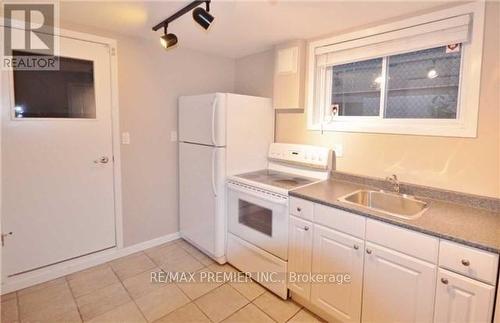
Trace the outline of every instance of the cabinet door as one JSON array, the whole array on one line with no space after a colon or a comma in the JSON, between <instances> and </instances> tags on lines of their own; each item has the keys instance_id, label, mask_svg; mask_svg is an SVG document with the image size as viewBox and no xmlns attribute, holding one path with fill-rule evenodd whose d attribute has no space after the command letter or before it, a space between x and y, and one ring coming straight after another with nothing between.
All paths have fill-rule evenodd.
<instances>
[{"instance_id":1,"label":"cabinet door","mask_svg":"<svg viewBox=\"0 0 500 323\"><path fill-rule=\"evenodd\" d=\"M319 225L314 225L314 232L312 274L325 275L333 274L338 276L346 274L350 275L350 281L342 283L334 282L313 282L311 286L311 302L338 320L345 322L359 322L361 311L362 287L363 259L364 241L344 233L323 227Z\"/></svg>"},{"instance_id":2,"label":"cabinet door","mask_svg":"<svg viewBox=\"0 0 500 323\"><path fill-rule=\"evenodd\" d=\"M288 260L289 276L289 281L288 288L303 298L307 300L309 299L310 291L310 285L309 281L299 280L299 275L306 274L308 275L311 271L311 259L313 236L313 227L310 222L291 216L290 219L289 242L289 256Z\"/></svg>"},{"instance_id":3,"label":"cabinet door","mask_svg":"<svg viewBox=\"0 0 500 323\"><path fill-rule=\"evenodd\" d=\"M401 253L367 242L364 272L363 307L362 317L364 322L432 322L433 316L436 276L437 269L435 265Z\"/></svg>"},{"instance_id":4,"label":"cabinet door","mask_svg":"<svg viewBox=\"0 0 500 323\"><path fill-rule=\"evenodd\" d=\"M494 296L494 287L463 276L451 272L443 269L439 269L436 293L436 299L435 322L451 322L455 323L466 322L491 322Z\"/></svg>"}]
</instances>

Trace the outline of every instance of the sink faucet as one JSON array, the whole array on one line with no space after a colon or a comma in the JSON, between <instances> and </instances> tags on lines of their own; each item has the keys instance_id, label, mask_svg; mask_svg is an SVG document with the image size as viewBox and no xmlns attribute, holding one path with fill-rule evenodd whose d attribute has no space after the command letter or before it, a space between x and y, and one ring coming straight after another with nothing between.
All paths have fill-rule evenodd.
<instances>
[{"instance_id":1,"label":"sink faucet","mask_svg":"<svg viewBox=\"0 0 500 323\"><path fill-rule=\"evenodd\" d=\"M398 179L396 175L394 173L393 175L386 177L386 181L388 181L391 185L392 183L393 189L396 193L400 193L400 184Z\"/></svg>"}]
</instances>

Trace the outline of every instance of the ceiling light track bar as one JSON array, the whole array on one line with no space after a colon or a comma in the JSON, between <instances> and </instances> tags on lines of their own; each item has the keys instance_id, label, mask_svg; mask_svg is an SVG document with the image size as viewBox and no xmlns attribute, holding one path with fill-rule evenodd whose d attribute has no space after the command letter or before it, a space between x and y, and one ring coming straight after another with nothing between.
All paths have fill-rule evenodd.
<instances>
[{"instance_id":1,"label":"ceiling light track bar","mask_svg":"<svg viewBox=\"0 0 500 323\"><path fill-rule=\"evenodd\" d=\"M204 3L206 3L207 11L211 10L209 9L211 0L197 0L190 3L190 4L183 8L178 11L172 15L156 25L151 30L156 31L162 28L164 28L168 26L168 24L172 22L178 18L189 12L193 9Z\"/></svg>"}]
</instances>

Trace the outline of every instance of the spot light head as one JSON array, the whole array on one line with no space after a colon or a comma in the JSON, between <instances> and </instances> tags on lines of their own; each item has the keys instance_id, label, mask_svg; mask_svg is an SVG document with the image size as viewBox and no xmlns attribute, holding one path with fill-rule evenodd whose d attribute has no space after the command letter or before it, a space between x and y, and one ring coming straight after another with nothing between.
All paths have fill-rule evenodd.
<instances>
[{"instance_id":1,"label":"spot light head","mask_svg":"<svg viewBox=\"0 0 500 323\"><path fill-rule=\"evenodd\" d=\"M167 30L166 26L165 25L164 32L164 36L163 34L160 38L160 42L162 46L166 49L170 48L176 45L178 41L177 37L176 35L172 33L168 33Z\"/></svg>"},{"instance_id":2,"label":"spot light head","mask_svg":"<svg viewBox=\"0 0 500 323\"><path fill-rule=\"evenodd\" d=\"M202 27L206 30L210 27L215 18L206 10L200 7L193 9L193 19Z\"/></svg>"}]
</instances>

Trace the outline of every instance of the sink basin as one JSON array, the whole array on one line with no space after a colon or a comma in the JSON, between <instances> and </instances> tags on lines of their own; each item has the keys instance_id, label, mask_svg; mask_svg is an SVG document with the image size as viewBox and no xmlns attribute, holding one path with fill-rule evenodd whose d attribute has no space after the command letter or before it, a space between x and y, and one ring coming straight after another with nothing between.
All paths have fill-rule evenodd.
<instances>
[{"instance_id":1,"label":"sink basin","mask_svg":"<svg viewBox=\"0 0 500 323\"><path fill-rule=\"evenodd\" d=\"M406 219L415 219L421 216L428 208L428 204L413 197L408 195L387 192L383 191L365 190L359 190L339 198L339 201L363 207L363 208L375 210L393 216Z\"/></svg>"}]
</instances>

